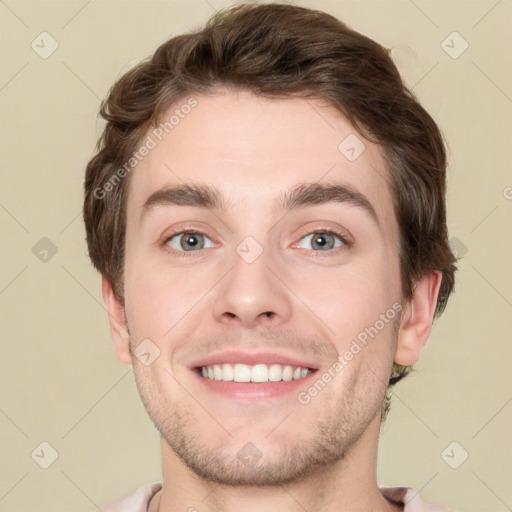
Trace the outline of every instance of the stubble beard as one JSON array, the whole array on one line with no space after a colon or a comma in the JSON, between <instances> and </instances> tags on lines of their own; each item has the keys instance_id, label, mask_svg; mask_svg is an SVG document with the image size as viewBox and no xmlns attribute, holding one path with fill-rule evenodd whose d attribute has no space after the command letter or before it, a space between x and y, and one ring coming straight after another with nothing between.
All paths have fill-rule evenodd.
<instances>
[{"instance_id":1,"label":"stubble beard","mask_svg":"<svg viewBox=\"0 0 512 512\"><path fill-rule=\"evenodd\" d=\"M387 385L363 364L358 372L352 374L334 399L330 400L324 414L311 419L305 436L290 442L277 443L266 439L265 435L247 436L245 454L254 455L247 457L237 456L244 443L234 439L217 423L213 426L214 422L207 411L201 407L185 393L181 393L182 401L171 400L160 388L151 381L151 374L144 375L144 370L135 373L137 386L144 406L155 426L167 444L186 466L201 479L225 486L251 486L266 487L296 483L332 468L343 460L355 445L375 417L380 415L383 400ZM204 425L210 436L213 429L218 427L218 435L225 439L225 448L214 447L201 437L200 425ZM298 404L283 424L293 425L293 415L308 414L307 406ZM322 400L322 394L330 392L325 390L313 400ZM283 419L276 416L276 425ZM169 380L174 380L166 374Z\"/></svg>"}]
</instances>

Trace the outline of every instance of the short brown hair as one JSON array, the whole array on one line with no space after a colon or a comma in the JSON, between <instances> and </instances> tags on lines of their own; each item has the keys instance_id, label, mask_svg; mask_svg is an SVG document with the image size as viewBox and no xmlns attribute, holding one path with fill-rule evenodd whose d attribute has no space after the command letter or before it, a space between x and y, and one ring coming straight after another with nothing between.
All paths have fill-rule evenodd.
<instances>
[{"instance_id":1,"label":"short brown hair","mask_svg":"<svg viewBox=\"0 0 512 512\"><path fill-rule=\"evenodd\" d=\"M388 50L327 13L282 3L262 4L251 2L217 12L201 30L171 38L159 47L153 55L129 71L114 84L99 111L107 123L97 147L98 151L86 166L84 216L89 254L94 266L111 280L116 295L123 301L123 269L126 220L126 192L130 174L119 180L119 173L151 127L156 127L169 107L190 94L209 94L222 87L246 90L268 98L299 97L320 97L326 99L344 115L366 139L379 144L386 156L400 239L399 254L402 294L405 299L411 299L417 281L435 269L441 271L443 276L435 312L436 317L441 314L454 287L455 259L448 242L445 201L446 155L442 136L435 122L404 84ZM383 418L388 413L391 387L410 372L411 367L394 364L383 409Z\"/></svg>"}]
</instances>

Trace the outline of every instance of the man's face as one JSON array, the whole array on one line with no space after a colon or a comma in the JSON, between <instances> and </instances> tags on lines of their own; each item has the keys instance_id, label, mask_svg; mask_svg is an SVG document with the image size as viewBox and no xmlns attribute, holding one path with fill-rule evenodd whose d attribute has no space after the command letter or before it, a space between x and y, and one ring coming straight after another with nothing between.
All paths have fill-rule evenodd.
<instances>
[{"instance_id":1,"label":"man's face","mask_svg":"<svg viewBox=\"0 0 512 512\"><path fill-rule=\"evenodd\" d=\"M245 92L194 96L198 103L162 140L148 132L157 143L132 174L128 195L124 285L126 318L133 349L143 342L154 361L147 366L133 356L133 365L139 391L148 413L172 450L197 474L218 482L232 484L272 484L288 482L341 459L370 426L378 428L381 408L393 360L398 322L388 311L401 300L398 252L398 233L382 150L364 139L365 151L354 145L353 135L339 146L355 130L339 112L322 100L267 99ZM298 185L342 185L366 198L374 212L352 201L335 200L334 195L297 196L291 205L285 200ZM187 184L214 188L217 205L202 206L194 194L181 195L181 205L171 201L173 194L158 191ZM210 376L229 380L231 367L235 380L284 379L258 383L209 379L202 376L202 366L210 366ZM328 372L332 377L315 391L309 391ZM166 121L180 105L172 105ZM349 350L354 355L349 362L344 355ZM340 355L345 363L333 365Z\"/></svg>"}]
</instances>

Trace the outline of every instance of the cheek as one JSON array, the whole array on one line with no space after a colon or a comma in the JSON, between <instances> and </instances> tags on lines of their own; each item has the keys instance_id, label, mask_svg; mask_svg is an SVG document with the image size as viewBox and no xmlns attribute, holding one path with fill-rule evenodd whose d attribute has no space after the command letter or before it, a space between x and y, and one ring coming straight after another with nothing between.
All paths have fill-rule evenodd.
<instances>
[{"instance_id":1,"label":"cheek","mask_svg":"<svg viewBox=\"0 0 512 512\"><path fill-rule=\"evenodd\" d=\"M387 265L382 258L362 259L355 259L348 264L335 268L308 269L300 279L294 278L295 284L294 290L300 290L300 297L307 298L307 303L320 318L328 318L333 324L332 329L336 331L335 325L339 328L355 325L374 323L378 318L380 313L384 313L398 297L397 291L398 287L394 279L387 270Z\"/></svg>"},{"instance_id":2,"label":"cheek","mask_svg":"<svg viewBox=\"0 0 512 512\"><path fill-rule=\"evenodd\" d=\"M353 352L346 357L359 361L364 359L358 356L381 358L387 359L392 349L393 321L398 315L399 301L397 276L391 276L386 270L385 260L381 258L373 258L369 260L363 260L335 269L325 269L304 273L307 277L294 281L293 289L308 307L315 317L320 319L322 329L335 346L337 352L341 355L348 351ZM357 366L357 361L353 366Z\"/></svg>"},{"instance_id":3,"label":"cheek","mask_svg":"<svg viewBox=\"0 0 512 512\"><path fill-rule=\"evenodd\" d=\"M168 336L172 329L173 334L179 331L179 327L192 317L198 303L205 290L202 284L205 280L199 278L197 271L189 270L183 268L173 269L163 264L152 264L148 258L132 254L131 260L127 262L125 270L125 282L126 314L130 324L130 334L138 339L150 338L157 343Z\"/></svg>"}]
</instances>

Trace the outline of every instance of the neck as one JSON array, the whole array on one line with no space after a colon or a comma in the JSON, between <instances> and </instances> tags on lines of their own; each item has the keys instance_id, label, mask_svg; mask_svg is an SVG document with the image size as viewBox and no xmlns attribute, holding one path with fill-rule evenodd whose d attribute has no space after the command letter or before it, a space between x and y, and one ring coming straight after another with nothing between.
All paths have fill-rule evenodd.
<instances>
[{"instance_id":1,"label":"neck","mask_svg":"<svg viewBox=\"0 0 512 512\"><path fill-rule=\"evenodd\" d=\"M377 512L396 512L404 509L399 506L391 504L379 491L376 480L377 448L380 425L380 418L375 418L358 440L345 455L343 459L301 480L280 486L225 486L202 479L185 466L182 460L176 455L163 438L161 438L163 485L158 508L160 512L172 512L180 510L208 512L238 512L241 508L246 512L259 512L263 510L280 510L280 512L303 512L303 510L314 510L318 512L361 512L369 510Z\"/></svg>"}]
</instances>

